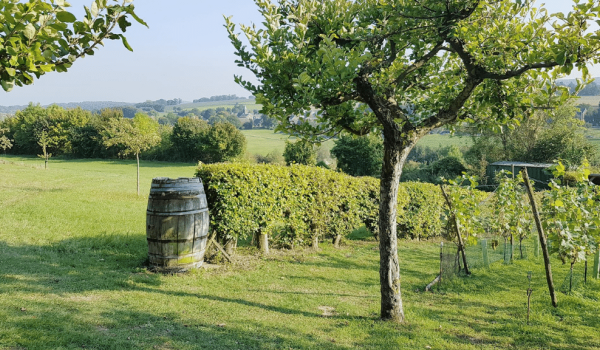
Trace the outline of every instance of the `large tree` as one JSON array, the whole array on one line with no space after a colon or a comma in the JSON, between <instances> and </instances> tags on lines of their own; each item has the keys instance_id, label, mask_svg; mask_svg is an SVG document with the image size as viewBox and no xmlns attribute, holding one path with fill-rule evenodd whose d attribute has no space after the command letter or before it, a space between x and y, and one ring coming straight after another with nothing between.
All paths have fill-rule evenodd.
<instances>
[{"instance_id":1,"label":"large tree","mask_svg":"<svg viewBox=\"0 0 600 350\"><path fill-rule=\"evenodd\" d=\"M94 54L94 50L106 40L120 39L128 50L132 50L124 35L116 32L117 25L122 33L132 24L128 21L129 15L140 23L146 25L134 12L133 0L94 0L89 8L85 6L85 14L81 21L68 11L69 4L63 0L30 0L26 2L18 0L0 0L0 7L0 82L3 89L9 92L15 85L20 86L32 84L35 79L50 71L66 72L78 58Z\"/></svg>"},{"instance_id":2,"label":"large tree","mask_svg":"<svg viewBox=\"0 0 600 350\"><path fill-rule=\"evenodd\" d=\"M586 63L598 63L599 33L587 33L590 23L598 18L598 0L580 1L569 14L551 14L527 0L327 0L280 0L277 5L268 0L256 0L265 26L240 26L248 41L240 39L231 18L225 19L230 39L239 58L236 63L254 73L258 84L238 76L235 80L251 92L263 106L262 112L281 121L278 129L315 139L344 132L364 135L376 130L383 133L384 141L384 158L381 175L380 199L380 258L381 318L400 322L404 321L397 250L396 219L398 184L406 158L418 140L434 128L460 121L472 121L487 125L518 121L521 112L541 102L531 96L535 88L577 68L588 78ZM319 110L317 123L304 122L299 116L308 115L313 107ZM552 90L547 86L545 97L553 96Z\"/></svg>"}]
</instances>

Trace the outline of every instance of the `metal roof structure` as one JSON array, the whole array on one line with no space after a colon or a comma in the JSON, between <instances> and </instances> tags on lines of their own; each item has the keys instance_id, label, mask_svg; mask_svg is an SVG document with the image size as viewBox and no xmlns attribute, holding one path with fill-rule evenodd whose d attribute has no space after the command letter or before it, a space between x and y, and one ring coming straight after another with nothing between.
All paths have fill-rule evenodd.
<instances>
[{"instance_id":1,"label":"metal roof structure","mask_svg":"<svg viewBox=\"0 0 600 350\"><path fill-rule=\"evenodd\" d=\"M531 163L516 161L499 161L488 165L499 166L513 166L517 167L538 168L547 168L552 166L555 164L547 163Z\"/></svg>"}]
</instances>

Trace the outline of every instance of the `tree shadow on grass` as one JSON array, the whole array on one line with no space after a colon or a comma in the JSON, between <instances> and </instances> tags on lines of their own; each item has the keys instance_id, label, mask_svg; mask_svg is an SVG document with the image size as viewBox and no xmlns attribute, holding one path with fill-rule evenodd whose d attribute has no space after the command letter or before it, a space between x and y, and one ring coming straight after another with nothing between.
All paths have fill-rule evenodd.
<instances>
[{"instance_id":1,"label":"tree shadow on grass","mask_svg":"<svg viewBox=\"0 0 600 350\"><path fill-rule=\"evenodd\" d=\"M322 312L285 306L289 303L286 296L280 301L264 298L261 291L227 290L197 287L195 292L182 291L174 284L163 290L164 276L145 272L143 265L147 247L139 235L101 235L97 237L69 239L50 245L39 246L31 245L14 246L0 241L0 294L5 296L0 313L0 317L9 320L10 327L5 330L9 344L0 340L0 346L50 349L63 347L68 348L82 347L102 349L157 348L173 349L198 348L220 349L229 348L322 348L343 349L347 348L281 325L264 329L259 321L254 321L253 315L260 314L276 318L285 317L313 319L322 319ZM132 311L141 306L132 302L112 300L106 291L127 295L131 293L155 300L162 300L161 304L176 299L189 301L190 313L209 305L214 310L236 310L242 314L221 328L213 320L203 325L201 317L186 321L166 316L158 305L156 310L141 312ZM99 308L108 309L100 318L90 315ZM88 310L89 299L101 298L92 308ZM351 318L335 315L330 318ZM140 304L145 308L153 303ZM157 322L158 326L148 326Z\"/></svg>"},{"instance_id":2,"label":"tree shadow on grass","mask_svg":"<svg viewBox=\"0 0 600 350\"><path fill-rule=\"evenodd\" d=\"M143 267L147 246L143 235L111 235L105 234L94 237L67 239L51 245L11 245L0 241L0 293L5 296L1 302L0 318L9 320L0 335L8 335L9 343L0 340L0 346L35 348L72 348L84 346L97 349L174 348L323 348L344 349L344 347L293 329L285 321L267 331L263 323L254 316L281 318L297 317L304 321L322 319L322 314L300 306L296 309L290 299L276 300L278 296L294 298L298 293L284 290L264 291L259 288L229 290L197 287L194 291L164 289L164 276L146 273ZM397 328L383 321L366 330L367 338L358 341L373 348L392 348L390 341L402 337L424 337L475 349L511 346L518 348L568 348L562 344L570 344L572 349L598 349L597 338L586 338L565 324L536 321L526 328L522 319L526 309L511 299L504 304L494 300L487 302L482 296L509 292L516 289L503 282L502 273L515 273L510 265L495 273L475 270L474 276L446 286L447 296L407 292L407 306L419 314L415 323ZM152 299L154 304L139 305L117 300L104 301L100 307L106 310L98 317L89 314L85 298L103 291L113 291ZM576 310L591 305L583 302L569 309L556 312L557 317L570 318L579 317L576 323L587 329L598 329L600 322L595 312L577 314ZM376 273L376 268L362 262L352 262L351 258L322 255L323 259L331 259L334 263L321 266L337 268L342 279L354 268L369 269ZM162 310L159 305L173 299L186 300L189 312L204 312L203 316L189 319L176 312ZM298 281L307 280L293 286L310 288L317 277L324 282L336 282L330 278L308 276L294 276ZM344 322L373 322L373 318L359 321L351 316L335 315L331 318ZM363 288L373 288L374 284L346 278L346 283ZM338 297L361 297L356 295L317 292L315 296ZM402 272L414 278L424 275L421 270L403 268ZM232 310L237 316L231 319L212 313ZM432 329L437 322L454 325L449 329ZM429 257L429 252L415 252L420 260ZM534 303L536 312L547 310L547 306ZM225 326L219 326L219 316L227 320ZM423 305L423 298L431 298L431 305ZM149 305L156 305L156 310L145 310ZM533 273L542 277L541 267ZM37 297L32 299L31 295L44 295L49 299Z\"/></svg>"},{"instance_id":3,"label":"tree shadow on grass","mask_svg":"<svg viewBox=\"0 0 600 350\"><path fill-rule=\"evenodd\" d=\"M3 331L15 335L0 340L0 347L21 347L29 349L83 348L88 349L281 349L294 348L347 349L351 348L299 333L292 328L282 324L266 328L261 322L248 320L221 323L213 317L189 319L185 314L174 312L168 313L133 310L124 305L113 305L110 310L98 313L93 319L80 314L77 309L58 310L53 302L38 301L28 303L26 311L14 309L7 311L12 323ZM195 311L196 305L190 305L190 313Z\"/></svg>"}]
</instances>

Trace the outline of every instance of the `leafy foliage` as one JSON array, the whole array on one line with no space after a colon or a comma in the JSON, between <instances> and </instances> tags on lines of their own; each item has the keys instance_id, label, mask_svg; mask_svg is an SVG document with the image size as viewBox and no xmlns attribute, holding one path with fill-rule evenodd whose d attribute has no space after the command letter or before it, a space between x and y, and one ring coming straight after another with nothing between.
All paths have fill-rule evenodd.
<instances>
[{"instance_id":1,"label":"leafy foliage","mask_svg":"<svg viewBox=\"0 0 600 350\"><path fill-rule=\"evenodd\" d=\"M446 218L454 217L459 228L461 234L468 244L476 242L477 236L481 234L484 230L483 226L480 220L481 208L481 203L485 197L485 194L475 189L478 185L476 177L472 176L463 175L454 179L447 180L447 184L451 185L447 187L447 194L452 204L452 209L448 208L446 214ZM456 235L455 230L451 230L451 235Z\"/></svg>"},{"instance_id":2,"label":"leafy foliage","mask_svg":"<svg viewBox=\"0 0 600 350\"><path fill-rule=\"evenodd\" d=\"M143 152L148 150L160 142L160 137L158 133L158 124L148 116L138 113L132 120L128 119L111 119L107 127L104 131L103 136L104 143L107 147L116 146L121 147L120 154L124 156L131 154L138 156Z\"/></svg>"},{"instance_id":3,"label":"leafy foliage","mask_svg":"<svg viewBox=\"0 0 600 350\"><path fill-rule=\"evenodd\" d=\"M506 237L510 237L511 243L514 243L514 237L518 238L520 243L528 236L531 230L533 220L531 212L529 200L526 195L521 174L515 174L514 178L511 172L502 171L497 176L499 185L495 192L493 206L494 217L490 222L491 229Z\"/></svg>"},{"instance_id":4,"label":"leafy foliage","mask_svg":"<svg viewBox=\"0 0 600 350\"><path fill-rule=\"evenodd\" d=\"M1 147L5 153L7 149L10 149L13 145L12 140L8 138L8 136L4 134L10 131L8 128L0 128L0 149Z\"/></svg>"},{"instance_id":5,"label":"leafy foliage","mask_svg":"<svg viewBox=\"0 0 600 350\"><path fill-rule=\"evenodd\" d=\"M248 238L257 233L270 233L277 244L287 247L309 244L315 234L321 237L340 235L346 236L363 223L377 236L379 199L379 180L371 177L354 177L317 167L294 165L287 167L272 165L227 164L200 165L196 175L203 179L211 214L211 227L222 237ZM399 190L398 230L400 237L422 239L438 236L442 233L443 198L437 186L423 183L403 183Z\"/></svg>"},{"instance_id":6,"label":"leafy foliage","mask_svg":"<svg viewBox=\"0 0 600 350\"><path fill-rule=\"evenodd\" d=\"M335 146L331 149L331 153L337 160L337 167L344 172L350 175L357 176L374 176L378 177L381 173L381 167L383 160L383 143L381 137L373 136L354 137L343 135L335 141Z\"/></svg>"},{"instance_id":7,"label":"leafy foliage","mask_svg":"<svg viewBox=\"0 0 600 350\"><path fill-rule=\"evenodd\" d=\"M231 161L239 157L244 154L246 146L246 139L239 129L230 123L222 123L220 122L213 125L207 132L205 142L202 146L202 152L200 155L200 160L202 161L211 163L227 161Z\"/></svg>"},{"instance_id":8,"label":"leafy foliage","mask_svg":"<svg viewBox=\"0 0 600 350\"><path fill-rule=\"evenodd\" d=\"M600 238L600 207L598 203L599 197L595 186L591 185L588 179L589 171L587 161L574 174L575 184L571 187L564 185L560 179L553 179L550 184L550 190L546 192L542 202L544 210L548 214L543 222L545 229L548 233L548 237L552 242L550 249L550 253L557 253L563 262L572 264L586 259L586 255L596 251L598 242ZM567 173L564 164L560 163L553 168L553 174L558 178L562 177Z\"/></svg>"},{"instance_id":9,"label":"leafy foliage","mask_svg":"<svg viewBox=\"0 0 600 350\"><path fill-rule=\"evenodd\" d=\"M317 151L313 143L302 140L297 140L299 141L293 142L286 141L285 148L283 154L283 156L287 165L295 164L310 165L316 165L317 161Z\"/></svg>"},{"instance_id":10,"label":"leafy foliage","mask_svg":"<svg viewBox=\"0 0 600 350\"><path fill-rule=\"evenodd\" d=\"M132 0L125 0L121 3L114 0L115 4L108 4L108 0L94 0L89 8L85 6L85 15L80 22L72 13L67 11L69 4L63 0L31 0L24 2L13 0L0 1L0 16L2 20L0 26L0 82L4 91L10 91L15 85L20 86L33 84L34 76L38 78L48 72L66 72L78 58L94 54L94 50L105 40L121 40L127 49L132 50L124 35L115 33L117 26L123 33L131 24L128 20L131 15L138 23L147 24L135 14Z\"/></svg>"}]
</instances>

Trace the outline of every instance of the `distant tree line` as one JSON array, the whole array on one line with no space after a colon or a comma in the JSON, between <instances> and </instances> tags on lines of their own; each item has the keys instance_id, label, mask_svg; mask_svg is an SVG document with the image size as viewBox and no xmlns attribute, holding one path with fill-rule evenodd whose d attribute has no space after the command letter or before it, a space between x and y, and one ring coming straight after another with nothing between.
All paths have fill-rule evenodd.
<instances>
[{"instance_id":1,"label":"distant tree line","mask_svg":"<svg viewBox=\"0 0 600 350\"><path fill-rule=\"evenodd\" d=\"M256 109L252 111L252 119L242 124L239 118L243 116L245 109L243 104L237 104L232 107L223 107L211 108L200 110L199 108L183 109L180 107L174 107L173 111L161 116L156 120L162 125L174 125L180 117L198 118L206 121L211 125L220 122L226 122L230 123L239 129L251 129L255 128L274 129L277 124L275 120L259 113Z\"/></svg>"},{"instance_id":2,"label":"distant tree line","mask_svg":"<svg viewBox=\"0 0 600 350\"><path fill-rule=\"evenodd\" d=\"M246 97L240 97L234 94L232 95L224 95L212 96L208 98L207 97L203 97L198 99L193 100L194 103L207 102L220 101L233 100L242 99L246 99ZM251 96L247 99L252 99L255 97Z\"/></svg>"},{"instance_id":3,"label":"distant tree line","mask_svg":"<svg viewBox=\"0 0 600 350\"><path fill-rule=\"evenodd\" d=\"M178 117L173 125L160 124L152 118L139 112L131 119L125 118L123 109L104 109L95 113L78 108L74 109L65 109L55 105L45 108L31 103L27 108L0 122L0 137L5 153L31 155L43 154L43 146L50 155L78 158L137 158L155 160L195 162L200 161L208 163L232 160L244 155L246 142L244 135L232 124L222 120L213 120L212 124L207 121L189 117ZM156 136L150 148L128 149L134 140L128 140L126 136L136 137L135 126L143 124L145 129L155 129ZM116 138L115 134L128 142L108 141ZM41 138L44 145L40 145Z\"/></svg>"},{"instance_id":4,"label":"distant tree line","mask_svg":"<svg viewBox=\"0 0 600 350\"><path fill-rule=\"evenodd\" d=\"M596 81L592 81L592 82L584 87L577 95L578 96L599 96L600 94L600 85L597 84ZM576 90L576 86L572 81L568 84L567 84L563 82L559 82L558 85L567 86L572 94Z\"/></svg>"},{"instance_id":5,"label":"distant tree line","mask_svg":"<svg viewBox=\"0 0 600 350\"><path fill-rule=\"evenodd\" d=\"M147 100L146 102L138 103L134 106L137 108L148 111L152 109L158 112L164 112L166 106L173 106L178 105L182 103L182 99L177 98L170 100L160 99L155 101Z\"/></svg>"}]
</instances>

